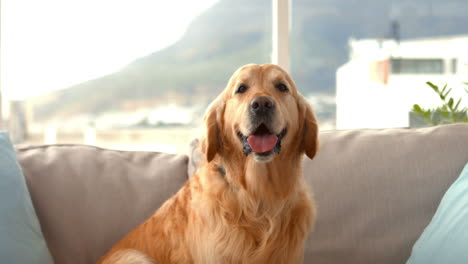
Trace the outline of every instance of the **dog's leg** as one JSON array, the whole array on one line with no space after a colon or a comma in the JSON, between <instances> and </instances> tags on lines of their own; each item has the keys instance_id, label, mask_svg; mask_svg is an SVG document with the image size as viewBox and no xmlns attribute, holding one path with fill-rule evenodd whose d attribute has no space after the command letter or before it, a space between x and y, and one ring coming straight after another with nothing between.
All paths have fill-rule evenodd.
<instances>
[{"instance_id":1,"label":"dog's leg","mask_svg":"<svg viewBox=\"0 0 468 264\"><path fill-rule=\"evenodd\" d=\"M131 249L122 249L124 250L119 250L113 253L101 263L104 264L157 264L154 262L147 256L143 253L137 250Z\"/></svg>"}]
</instances>

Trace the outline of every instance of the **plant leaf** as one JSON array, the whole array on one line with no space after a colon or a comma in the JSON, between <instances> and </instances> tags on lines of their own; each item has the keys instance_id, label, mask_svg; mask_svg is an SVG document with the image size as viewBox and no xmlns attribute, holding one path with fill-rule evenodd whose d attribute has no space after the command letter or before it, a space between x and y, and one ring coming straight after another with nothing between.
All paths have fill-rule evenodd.
<instances>
[{"instance_id":1,"label":"plant leaf","mask_svg":"<svg viewBox=\"0 0 468 264\"><path fill-rule=\"evenodd\" d=\"M445 94L443 93L445 92L447 88L447 84L445 84L441 92L441 94Z\"/></svg>"},{"instance_id":2,"label":"plant leaf","mask_svg":"<svg viewBox=\"0 0 468 264\"><path fill-rule=\"evenodd\" d=\"M461 99L463 98L460 98L454 108L455 112L457 110L461 102Z\"/></svg>"},{"instance_id":3,"label":"plant leaf","mask_svg":"<svg viewBox=\"0 0 468 264\"><path fill-rule=\"evenodd\" d=\"M413 106L413 110L418 113L422 113L423 111L419 105L418 104L414 104Z\"/></svg>"},{"instance_id":4,"label":"plant leaf","mask_svg":"<svg viewBox=\"0 0 468 264\"><path fill-rule=\"evenodd\" d=\"M433 83L428 81L428 82L425 83L430 86L434 91L439 92L438 86L434 85Z\"/></svg>"},{"instance_id":5,"label":"plant leaf","mask_svg":"<svg viewBox=\"0 0 468 264\"><path fill-rule=\"evenodd\" d=\"M449 89L445 94L444 96L446 97L447 96L451 93L452 89L453 88L449 88Z\"/></svg>"}]
</instances>

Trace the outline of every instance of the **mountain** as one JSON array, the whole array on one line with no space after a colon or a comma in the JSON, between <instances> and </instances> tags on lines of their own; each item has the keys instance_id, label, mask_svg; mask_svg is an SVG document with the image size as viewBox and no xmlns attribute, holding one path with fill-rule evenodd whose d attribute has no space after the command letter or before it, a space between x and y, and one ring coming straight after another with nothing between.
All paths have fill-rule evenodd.
<instances>
[{"instance_id":1,"label":"mountain","mask_svg":"<svg viewBox=\"0 0 468 264\"><path fill-rule=\"evenodd\" d=\"M271 45L271 0L239 1L221 0L197 17L188 28L184 36L172 46L138 59L130 63L120 71L97 79L88 81L42 97L39 101L47 103L37 104L34 109L36 119L45 119L55 115L65 117L81 113L89 113L96 114L112 110L121 110L137 102L144 104L162 104L172 100L180 104L189 105L195 101L207 103L222 90L233 71L242 65L249 63L266 63L270 61ZM468 0L415 0L411 1L401 0L373 1L369 0L292 0L291 65L291 72L301 92L305 94L311 93L333 95L335 88L335 70L349 59L347 43L350 37L361 38L391 37L390 28L392 21L397 21L400 27L399 35L401 39L461 34L468 34L468 17L463 10L468 10Z\"/></svg>"}]
</instances>

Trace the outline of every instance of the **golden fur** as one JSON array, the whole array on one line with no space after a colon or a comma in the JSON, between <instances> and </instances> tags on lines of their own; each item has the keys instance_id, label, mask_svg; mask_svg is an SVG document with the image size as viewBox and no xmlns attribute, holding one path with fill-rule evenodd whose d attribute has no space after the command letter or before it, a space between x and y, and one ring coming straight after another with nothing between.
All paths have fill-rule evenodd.
<instances>
[{"instance_id":1,"label":"golden fur","mask_svg":"<svg viewBox=\"0 0 468 264\"><path fill-rule=\"evenodd\" d=\"M201 144L204 160L197 171L186 183L177 194L163 204L152 217L131 232L100 259L99 263L127 263L123 258L136 259L133 263L153 263L148 258L159 264L175 263L179 264L190 263L212 264L227 263L301 263L303 259L305 240L315 221L315 206L304 181L302 173L302 161L304 152L310 159L314 157L318 148L317 135L317 123L311 107L299 93L289 75L279 67L271 64L259 65L250 64L242 67L233 74L226 88L210 106L205 116L206 132ZM282 149L269 160L257 160L253 154L245 155L242 150L243 146L237 134L249 129L248 118L248 107L253 98L261 95L270 97L276 104L276 110L272 126L276 130L282 127L287 127L287 133L282 140ZM289 92L280 92L275 86L280 82L289 88ZM248 85L248 91L239 95L236 90L242 84Z\"/></svg>"}]
</instances>

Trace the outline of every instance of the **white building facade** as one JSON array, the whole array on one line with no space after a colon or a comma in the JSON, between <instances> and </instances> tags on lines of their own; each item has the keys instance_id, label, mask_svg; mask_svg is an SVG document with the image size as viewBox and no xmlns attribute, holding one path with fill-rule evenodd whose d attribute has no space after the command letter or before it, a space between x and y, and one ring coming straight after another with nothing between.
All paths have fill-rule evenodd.
<instances>
[{"instance_id":1,"label":"white building facade","mask_svg":"<svg viewBox=\"0 0 468 264\"><path fill-rule=\"evenodd\" d=\"M429 81L442 87L446 84L453 89L450 95L455 98L463 98L461 106L468 106L468 96L464 89L468 87L464 82L468 82L468 36L456 36L452 37L409 40L402 41L373 39L363 40L350 40L350 60L337 70L336 97L337 110L336 115L336 129L408 127L410 123L410 112L414 104L418 104L424 108L434 108L441 105L441 101L437 94L425 83Z\"/></svg>"}]
</instances>

